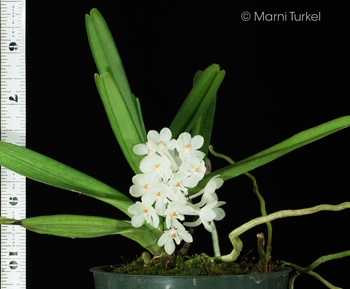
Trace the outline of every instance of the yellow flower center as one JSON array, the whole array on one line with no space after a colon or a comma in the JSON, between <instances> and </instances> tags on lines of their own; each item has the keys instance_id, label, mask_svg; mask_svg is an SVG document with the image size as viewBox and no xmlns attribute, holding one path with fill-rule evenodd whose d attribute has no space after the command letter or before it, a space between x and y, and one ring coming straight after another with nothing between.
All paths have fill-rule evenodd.
<instances>
[{"instance_id":1,"label":"yellow flower center","mask_svg":"<svg viewBox=\"0 0 350 289\"><path fill-rule=\"evenodd\" d=\"M156 168L159 169L160 168L160 164L155 165Z\"/></svg>"},{"instance_id":2,"label":"yellow flower center","mask_svg":"<svg viewBox=\"0 0 350 289\"><path fill-rule=\"evenodd\" d=\"M191 147L189 145L185 145L185 148L188 149Z\"/></svg>"},{"instance_id":3,"label":"yellow flower center","mask_svg":"<svg viewBox=\"0 0 350 289\"><path fill-rule=\"evenodd\" d=\"M180 183L178 181L175 185L176 187L180 187Z\"/></svg>"},{"instance_id":4,"label":"yellow flower center","mask_svg":"<svg viewBox=\"0 0 350 289\"><path fill-rule=\"evenodd\" d=\"M145 189L148 189L148 184L146 184L142 187Z\"/></svg>"},{"instance_id":5,"label":"yellow flower center","mask_svg":"<svg viewBox=\"0 0 350 289\"><path fill-rule=\"evenodd\" d=\"M172 233L171 236L171 237L175 238L176 237L176 233Z\"/></svg>"},{"instance_id":6,"label":"yellow flower center","mask_svg":"<svg viewBox=\"0 0 350 289\"><path fill-rule=\"evenodd\" d=\"M144 210L143 208L144 213L147 213L148 211L149 210L145 208Z\"/></svg>"},{"instance_id":7,"label":"yellow flower center","mask_svg":"<svg viewBox=\"0 0 350 289\"><path fill-rule=\"evenodd\" d=\"M196 172L198 173L200 171L199 168L196 168L195 171Z\"/></svg>"},{"instance_id":8,"label":"yellow flower center","mask_svg":"<svg viewBox=\"0 0 350 289\"><path fill-rule=\"evenodd\" d=\"M161 192L158 191L156 194L156 196L159 196L157 197L161 196Z\"/></svg>"},{"instance_id":9,"label":"yellow flower center","mask_svg":"<svg viewBox=\"0 0 350 289\"><path fill-rule=\"evenodd\" d=\"M173 211L172 214L172 216L176 216L177 215L175 211Z\"/></svg>"},{"instance_id":10,"label":"yellow flower center","mask_svg":"<svg viewBox=\"0 0 350 289\"><path fill-rule=\"evenodd\" d=\"M159 141L158 144L160 147L162 145L162 141Z\"/></svg>"},{"instance_id":11,"label":"yellow flower center","mask_svg":"<svg viewBox=\"0 0 350 289\"><path fill-rule=\"evenodd\" d=\"M148 148L148 154L152 153L151 152Z\"/></svg>"}]
</instances>

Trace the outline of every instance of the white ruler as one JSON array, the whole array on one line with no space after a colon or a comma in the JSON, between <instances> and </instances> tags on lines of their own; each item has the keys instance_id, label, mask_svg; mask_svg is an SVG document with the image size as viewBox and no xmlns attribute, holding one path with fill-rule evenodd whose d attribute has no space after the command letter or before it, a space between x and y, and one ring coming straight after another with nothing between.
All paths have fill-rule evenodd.
<instances>
[{"instance_id":1,"label":"white ruler","mask_svg":"<svg viewBox=\"0 0 350 289\"><path fill-rule=\"evenodd\" d=\"M1 109L0 113L1 127L1 140L21 146L25 146L26 140L26 102L25 69L25 0L1 0ZM1 289L26 289L26 234L25 230L18 226L1 226ZM9 218L22 219L26 217L26 183L24 177L1 167L1 216Z\"/></svg>"}]
</instances>

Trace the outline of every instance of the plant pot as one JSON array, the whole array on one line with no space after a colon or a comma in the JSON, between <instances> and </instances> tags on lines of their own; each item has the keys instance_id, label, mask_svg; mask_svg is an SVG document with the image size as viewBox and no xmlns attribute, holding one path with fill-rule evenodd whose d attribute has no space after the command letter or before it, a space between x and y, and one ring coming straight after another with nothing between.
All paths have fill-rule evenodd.
<instances>
[{"instance_id":1,"label":"plant pot","mask_svg":"<svg viewBox=\"0 0 350 289\"><path fill-rule=\"evenodd\" d=\"M288 267L276 267L273 273L247 275L211 276L167 276L133 275L111 273L111 266L103 266L99 267L95 267L90 269L94 276L95 286L96 289L152 289L183 289L194 288L207 289L211 288L230 289L287 289L289 272L293 270Z\"/></svg>"}]
</instances>

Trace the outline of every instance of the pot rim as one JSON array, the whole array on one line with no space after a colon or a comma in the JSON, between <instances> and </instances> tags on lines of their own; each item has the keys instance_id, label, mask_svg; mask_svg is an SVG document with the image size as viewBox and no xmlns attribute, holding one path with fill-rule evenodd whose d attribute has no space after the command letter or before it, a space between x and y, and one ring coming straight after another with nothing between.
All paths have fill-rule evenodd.
<instances>
[{"instance_id":1,"label":"pot rim","mask_svg":"<svg viewBox=\"0 0 350 289\"><path fill-rule=\"evenodd\" d=\"M294 269L290 268L292 267L276 265L277 270L271 273L254 274L238 275L233 275L211 276L184 276L162 275L143 275L129 274L125 274L113 273L106 270L112 267L117 267L121 265L122 264L118 264L116 265L106 265L90 268L90 271L95 274L106 274L106 275L110 274L118 276L124 276L148 278L170 278L168 277L175 278L227 278L238 277L243 278L247 278L257 276L263 277L272 274L276 276L277 275L281 275L288 274Z\"/></svg>"}]
</instances>

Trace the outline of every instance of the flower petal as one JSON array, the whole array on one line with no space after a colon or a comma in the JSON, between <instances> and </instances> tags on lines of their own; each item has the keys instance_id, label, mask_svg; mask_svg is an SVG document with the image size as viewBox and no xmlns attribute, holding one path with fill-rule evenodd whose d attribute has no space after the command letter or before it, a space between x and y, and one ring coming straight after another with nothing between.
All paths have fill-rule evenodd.
<instances>
[{"instance_id":1,"label":"flower petal","mask_svg":"<svg viewBox=\"0 0 350 289\"><path fill-rule=\"evenodd\" d=\"M165 231L159 239L157 244L160 246L162 246L167 242L169 238L172 238L169 236L171 235L166 232Z\"/></svg>"},{"instance_id":2,"label":"flower petal","mask_svg":"<svg viewBox=\"0 0 350 289\"><path fill-rule=\"evenodd\" d=\"M175 228L179 230L185 230L184 226L175 218L172 218L172 223Z\"/></svg>"},{"instance_id":3,"label":"flower petal","mask_svg":"<svg viewBox=\"0 0 350 289\"><path fill-rule=\"evenodd\" d=\"M219 175L218 177L217 175L218 178L215 179L216 187L216 189L218 189L222 186L224 182L223 179L219 178Z\"/></svg>"},{"instance_id":4,"label":"flower petal","mask_svg":"<svg viewBox=\"0 0 350 289\"><path fill-rule=\"evenodd\" d=\"M131 222L133 226L137 228L142 226L145 221L145 219L144 214L140 214L138 215L134 215L132 218Z\"/></svg>"},{"instance_id":5,"label":"flower petal","mask_svg":"<svg viewBox=\"0 0 350 289\"><path fill-rule=\"evenodd\" d=\"M166 208L165 205L164 201L160 198L158 197L156 201L155 209L156 209L157 214L161 215L162 217L164 214L164 212Z\"/></svg>"},{"instance_id":6,"label":"flower petal","mask_svg":"<svg viewBox=\"0 0 350 289\"><path fill-rule=\"evenodd\" d=\"M179 236L186 242L191 243L189 242L193 242L193 238L191 234L186 231L181 230L179 231L178 232Z\"/></svg>"},{"instance_id":7,"label":"flower petal","mask_svg":"<svg viewBox=\"0 0 350 289\"><path fill-rule=\"evenodd\" d=\"M204 138L200 135L195 135L197 136L194 136L190 142L190 148L191 150L196 149L198 149L202 147L204 142Z\"/></svg>"},{"instance_id":8,"label":"flower petal","mask_svg":"<svg viewBox=\"0 0 350 289\"><path fill-rule=\"evenodd\" d=\"M210 232L214 231L213 230L213 229L209 224L208 222L203 222L203 224L206 230Z\"/></svg>"},{"instance_id":9,"label":"flower petal","mask_svg":"<svg viewBox=\"0 0 350 289\"><path fill-rule=\"evenodd\" d=\"M202 211L201 209L200 218L204 221L205 221L209 222L213 220L216 216L215 212L212 210L211 209L205 210L205 207Z\"/></svg>"},{"instance_id":10,"label":"flower petal","mask_svg":"<svg viewBox=\"0 0 350 289\"><path fill-rule=\"evenodd\" d=\"M182 133L181 133L179 137L179 138L182 142L183 146L187 145L189 144L191 140L191 136L190 133L186 132Z\"/></svg>"},{"instance_id":11,"label":"flower petal","mask_svg":"<svg viewBox=\"0 0 350 289\"><path fill-rule=\"evenodd\" d=\"M158 132L154 130L150 130L147 135L147 138L148 140L153 142L157 144L159 141L159 134Z\"/></svg>"},{"instance_id":12,"label":"flower petal","mask_svg":"<svg viewBox=\"0 0 350 289\"><path fill-rule=\"evenodd\" d=\"M129 190L130 195L134 197L140 197L145 194L147 190L142 187L143 186L137 185L132 185Z\"/></svg>"},{"instance_id":13,"label":"flower petal","mask_svg":"<svg viewBox=\"0 0 350 289\"><path fill-rule=\"evenodd\" d=\"M133 215L140 214L145 207L144 206L141 202L137 201L136 203L132 205L128 208L128 212Z\"/></svg>"},{"instance_id":14,"label":"flower petal","mask_svg":"<svg viewBox=\"0 0 350 289\"><path fill-rule=\"evenodd\" d=\"M145 206L150 206L154 204L154 203L157 199L158 198L154 192L152 191L147 191L141 198L143 204L147 205Z\"/></svg>"},{"instance_id":15,"label":"flower petal","mask_svg":"<svg viewBox=\"0 0 350 289\"><path fill-rule=\"evenodd\" d=\"M175 139L170 140L167 144L168 145L166 145L169 150L174 150L176 147L177 143Z\"/></svg>"},{"instance_id":16,"label":"flower petal","mask_svg":"<svg viewBox=\"0 0 350 289\"><path fill-rule=\"evenodd\" d=\"M213 219L217 221L218 221L223 219L225 216L225 211L221 208L216 208L214 211L216 215L217 216Z\"/></svg>"},{"instance_id":17,"label":"flower petal","mask_svg":"<svg viewBox=\"0 0 350 289\"><path fill-rule=\"evenodd\" d=\"M144 144L138 144L134 146L133 149L134 153L138 155L147 155L148 153L148 149L146 145Z\"/></svg>"},{"instance_id":18,"label":"flower petal","mask_svg":"<svg viewBox=\"0 0 350 289\"><path fill-rule=\"evenodd\" d=\"M192 222L184 222L183 225L190 227L192 227L199 226L202 222L200 218L199 217L196 221Z\"/></svg>"},{"instance_id":19,"label":"flower petal","mask_svg":"<svg viewBox=\"0 0 350 289\"><path fill-rule=\"evenodd\" d=\"M162 142L167 143L171 140L172 134L169 128L163 128L160 132L160 139Z\"/></svg>"},{"instance_id":20,"label":"flower petal","mask_svg":"<svg viewBox=\"0 0 350 289\"><path fill-rule=\"evenodd\" d=\"M167 254L170 255L175 251L175 246L174 242L172 238L169 238L165 244L164 248Z\"/></svg>"},{"instance_id":21,"label":"flower petal","mask_svg":"<svg viewBox=\"0 0 350 289\"><path fill-rule=\"evenodd\" d=\"M150 208L154 210L151 210L151 215L153 222L151 224L154 228L158 228L159 222L159 218L155 210L152 207Z\"/></svg>"},{"instance_id":22,"label":"flower petal","mask_svg":"<svg viewBox=\"0 0 350 289\"><path fill-rule=\"evenodd\" d=\"M201 178L199 175L199 173L197 174L195 174L191 176L185 180L183 181L183 185L188 188L194 188L198 183Z\"/></svg>"}]
</instances>

